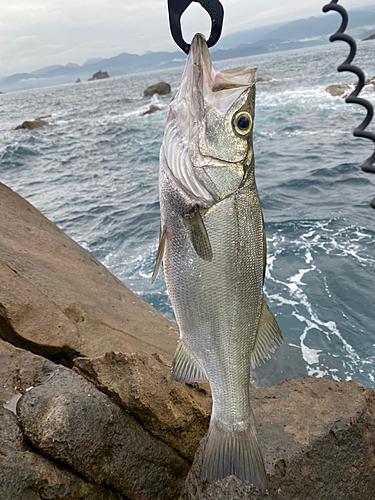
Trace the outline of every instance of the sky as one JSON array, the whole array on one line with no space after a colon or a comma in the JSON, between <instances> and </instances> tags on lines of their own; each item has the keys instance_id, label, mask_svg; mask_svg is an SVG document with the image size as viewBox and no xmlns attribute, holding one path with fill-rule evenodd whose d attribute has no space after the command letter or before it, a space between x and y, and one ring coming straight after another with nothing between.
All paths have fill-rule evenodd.
<instances>
[{"instance_id":1,"label":"sky","mask_svg":"<svg viewBox=\"0 0 375 500\"><path fill-rule=\"evenodd\" d=\"M89 58L115 56L123 52L142 54L147 51L178 50L170 36L167 6L167 0L0 0L0 76L32 71L49 65L73 63L82 64ZM325 0L220 0L224 7L224 23L222 36L238 31L303 18L321 15ZM185 40L189 41L197 31L209 36L210 20L208 15L199 4L193 2L182 16L182 26ZM348 9L375 4L375 0L344 0L339 3Z\"/></svg>"}]
</instances>

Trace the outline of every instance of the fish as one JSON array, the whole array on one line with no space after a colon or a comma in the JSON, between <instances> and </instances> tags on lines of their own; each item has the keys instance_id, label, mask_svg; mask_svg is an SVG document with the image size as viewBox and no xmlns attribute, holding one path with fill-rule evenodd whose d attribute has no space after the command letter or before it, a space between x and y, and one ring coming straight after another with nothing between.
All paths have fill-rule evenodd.
<instances>
[{"instance_id":1,"label":"fish","mask_svg":"<svg viewBox=\"0 0 375 500\"><path fill-rule=\"evenodd\" d=\"M255 68L250 67L214 71L204 35L196 34L193 38L178 92L170 105L160 154L159 191L161 218L159 243L152 280L156 279L159 269L163 266L166 285L180 333L178 344L172 365L171 380L188 383L209 381L213 402L210 424L202 454L201 480L210 482L233 475L257 488L266 489L268 481L261 452L258 444L254 418L250 404L250 368L264 363L282 342L282 334L264 298L263 290L266 262L266 241L263 217L254 174L253 127L255 104Z\"/></svg>"}]
</instances>

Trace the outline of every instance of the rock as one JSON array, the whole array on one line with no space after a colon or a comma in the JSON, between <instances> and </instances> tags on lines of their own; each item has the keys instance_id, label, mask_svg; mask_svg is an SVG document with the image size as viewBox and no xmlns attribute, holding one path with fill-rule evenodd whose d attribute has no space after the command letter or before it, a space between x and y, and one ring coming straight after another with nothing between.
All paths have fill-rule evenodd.
<instances>
[{"instance_id":1,"label":"rock","mask_svg":"<svg viewBox=\"0 0 375 500\"><path fill-rule=\"evenodd\" d=\"M47 380L50 376L57 368L56 364L42 357L34 355L22 349L19 349L8 343L0 340L0 407L5 403L12 399L17 393L24 394L29 388L42 383Z\"/></svg>"},{"instance_id":2,"label":"rock","mask_svg":"<svg viewBox=\"0 0 375 500\"><path fill-rule=\"evenodd\" d=\"M348 84L335 84L330 86L326 88L325 87L325 91L331 94L332 96L336 97L341 97L345 98L350 94L351 88Z\"/></svg>"},{"instance_id":3,"label":"rock","mask_svg":"<svg viewBox=\"0 0 375 500\"><path fill-rule=\"evenodd\" d=\"M190 465L164 443L151 435L129 414L78 374L62 366L51 379L29 391L20 399L18 407L19 420L24 433L42 453L69 466L90 481L110 485L130 499L135 500L165 500L178 498Z\"/></svg>"},{"instance_id":4,"label":"rock","mask_svg":"<svg viewBox=\"0 0 375 500\"><path fill-rule=\"evenodd\" d=\"M78 78L75 83L81 83L81 79L79 78Z\"/></svg>"},{"instance_id":5,"label":"rock","mask_svg":"<svg viewBox=\"0 0 375 500\"><path fill-rule=\"evenodd\" d=\"M61 466L32 450L24 437L14 414L7 410L0 407L0 499L5 500L76 500L80 499L95 500L116 500L125 499L121 494L111 491L107 488L90 483Z\"/></svg>"},{"instance_id":6,"label":"rock","mask_svg":"<svg viewBox=\"0 0 375 500\"><path fill-rule=\"evenodd\" d=\"M169 84L165 82L160 82L158 83L148 87L144 90L144 97L150 97L154 95L155 93L161 95L166 95L170 93L171 92L171 88Z\"/></svg>"},{"instance_id":7,"label":"rock","mask_svg":"<svg viewBox=\"0 0 375 500\"><path fill-rule=\"evenodd\" d=\"M375 76L371 78L365 80L365 86L372 86L372 89L375 90Z\"/></svg>"},{"instance_id":8,"label":"rock","mask_svg":"<svg viewBox=\"0 0 375 500\"><path fill-rule=\"evenodd\" d=\"M34 129L49 125L47 124L49 123L39 118L32 121L25 121L20 125L19 125L13 130L18 130L23 129L32 130Z\"/></svg>"},{"instance_id":9,"label":"rock","mask_svg":"<svg viewBox=\"0 0 375 500\"><path fill-rule=\"evenodd\" d=\"M375 490L375 395L373 391L356 382L334 382L323 379L305 378L301 380L288 380L275 387L255 389L252 392L253 407L258 430L258 439L265 461L266 469L270 479L269 494L257 492L233 476L208 484L202 485L199 478L199 469L203 440L185 485L185 490L179 500L249 500L253 499L302 500L357 500L361 498L372 498Z\"/></svg>"},{"instance_id":10,"label":"rock","mask_svg":"<svg viewBox=\"0 0 375 500\"><path fill-rule=\"evenodd\" d=\"M77 355L96 357L114 349L126 352L144 351L149 353L158 352L171 360L176 347L178 335L175 327L116 278L89 253L67 236L26 201L4 185L0 184L0 338L20 347L71 366L71 359Z\"/></svg>"},{"instance_id":11,"label":"rock","mask_svg":"<svg viewBox=\"0 0 375 500\"><path fill-rule=\"evenodd\" d=\"M109 394L132 414L147 430L173 448L184 458L192 462L200 441L207 431L211 412L212 401L208 384L184 384L170 381L170 366L163 360L161 356L142 353L112 353L94 359L78 358L74 360L75 365L84 375L95 383L100 390Z\"/></svg>"},{"instance_id":12,"label":"rock","mask_svg":"<svg viewBox=\"0 0 375 500\"><path fill-rule=\"evenodd\" d=\"M363 39L362 41L366 41L375 39L375 34L373 34L368 37Z\"/></svg>"},{"instance_id":13,"label":"rock","mask_svg":"<svg viewBox=\"0 0 375 500\"><path fill-rule=\"evenodd\" d=\"M162 109L162 108L159 107L153 104L151 104L148 110L143 113L142 112L142 117L143 116L147 115L152 114Z\"/></svg>"},{"instance_id":14,"label":"rock","mask_svg":"<svg viewBox=\"0 0 375 500\"><path fill-rule=\"evenodd\" d=\"M273 81L273 78L269 77L257 77L256 80L257 83L262 82L269 82Z\"/></svg>"},{"instance_id":15,"label":"rock","mask_svg":"<svg viewBox=\"0 0 375 500\"><path fill-rule=\"evenodd\" d=\"M104 487L93 484L83 479L67 469L43 456L33 448L23 434L15 414L2 406L11 399L15 402L14 396L18 393L23 394L32 387L45 382L58 367L50 361L20 349L0 340L0 490L0 499L5 500L63 500L76 500L86 498L90 500L112 500L125 498L118 493L113 492ZM16 404L7 406L16 410Z\"/></svg>"},{"instance_id":16,"label":"rock","mask_svg":"<svg viewBox=\"0 0 375 500\"><path fill-rule=\"evenodd\" d=\"M105 79L110 78L109 74L105 71L103 72L100 70L94 74L88 81L92 81Z\"/></svg>"}]
</instances>

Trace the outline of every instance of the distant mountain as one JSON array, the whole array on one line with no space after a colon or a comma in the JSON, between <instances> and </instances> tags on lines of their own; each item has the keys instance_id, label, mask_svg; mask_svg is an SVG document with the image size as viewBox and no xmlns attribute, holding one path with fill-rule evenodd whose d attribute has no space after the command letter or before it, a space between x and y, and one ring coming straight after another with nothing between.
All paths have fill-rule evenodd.
<instances>
[{"instance_id":1,"label":"distant mountain","mask_svg":"<svg viewBox=\"0 0 375 500\"><path fill-rule=\"evenodd\" d=\"M286 24L285 22L277 24L246 30L241 31L227 35L220 39L215 48L220 49L227 49L234 48L240 45L246 45L254 43L262 39L268 38L270 34L276 29Z\"/></svg>"},{"instance_id":2,"label":"distant mountain","mask_svg":"<svg viewBox=\"0 0 375 500\"><path fill-rule=\"evenodd\" d=\"M302 19L286 23L277 24L264 27L241 31L223 37L218 43L216 47L225 49L234 48L240 45L256 43L260 43L265 39L275 39L287 41L303 40L309 38L317 38L330 35L336 31L339 26L341 17L339 15L325 14L324 15ZM348 29L349 31L357 28L375 25L375 5L369 7L370 11L364 11L365 8L357 9L349 11L349 22Z\"/></svg>"},{"instance_id":3,"label":"distant mountain","mask_svg":"<svg viewBox=\"0 0 375 500\"><path fill-rule=\"evenodd\" d=\"M89 65L94 64L103 60L103 58L99 58L101 57L97 58L91 58L86 61L82 66L86 66Z\"/></svg>"},{"instance_id":4,"label":"distant mountain","mask_svg":"<svg viewBox=\"0 0 375 500\"><path fill-rule=\"evenodd\" d=\"M315 17L243 31L224 36L211 52L212 59L216 61L220 60L293 49L328 43L328 36L336 31L340 23L340 17L332 15L324 15ZM168 68L184 64L186 57L181 51L171 52L153 52L149 51L141 56L136 54L123 53L111 58L96 58L88 59L82 66L72 63L65 65L53 65L28 73L19 73L0 80L0 91L15 91L74 82L79 78L84 81L100 70L108 72L110 76L117 76L132 73ZM375 33L375 5L373 12L356 9L349 12L349 33L360 38L365 29Z\"/></svg>"},{"instance_id":5,"label":"distant mountain","mask_svg":"<svg viewBox=\"0 0 375 500\"><path fill-rule=\"evenodd\" d=\"M299 40L317 37L334 33L339 27L341 20L341 16L328 15L327 15L294 21L293 21L274 30L270 34L271 37L289 41L292 40ZM351 11L349 17L348 30L370 25L375 25L375 13L362 11Z\"/></svg>"}]
</instances>

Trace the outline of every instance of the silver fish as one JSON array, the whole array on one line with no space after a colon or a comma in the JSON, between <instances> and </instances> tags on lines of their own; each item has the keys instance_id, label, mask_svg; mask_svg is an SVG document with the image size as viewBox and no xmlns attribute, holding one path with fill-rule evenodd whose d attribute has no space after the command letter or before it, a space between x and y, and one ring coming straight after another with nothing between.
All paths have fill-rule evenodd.
<instances>
[{"instance_id":1,"label":"silver fish","mask_svg":"<svg viewBox=\"0 0 375 500\"><path fill-rule=\"evenodd\" d=\"M233 474L257 488L267 488L267 477L258 443L249 397L250 365L255 366L268 359L282 341L281 332L263 297L263 285L266 257L264 223L255 181L252 131L255 101L255 68L239 68L216 72L212 66L206 42L202 35L196 34L192 43L178 93L170 105L160 157L159 189L161 210L161 229L159 246L152 281L156 278L159 268L163 264L168 292L180 331L180 338L172 366L172 380L183 382L209 382L212 390L213 408L202 461L201 477L203 481L212 481Z\"/></svg>"}]
</instances>

